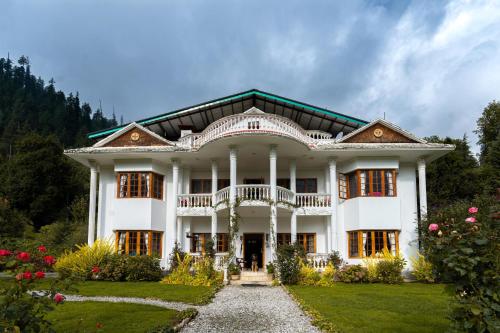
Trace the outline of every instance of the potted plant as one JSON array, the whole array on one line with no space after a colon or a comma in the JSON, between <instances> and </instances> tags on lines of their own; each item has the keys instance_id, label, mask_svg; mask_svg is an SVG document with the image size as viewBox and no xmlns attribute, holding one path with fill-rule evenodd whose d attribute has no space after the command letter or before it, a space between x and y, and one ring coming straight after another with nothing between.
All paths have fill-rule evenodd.
<instances>
[{"instance_id":1,"label":"potted plant","mask_svg":"<svg viewBox=\"0 0 500 333\"><path fill-rule=\"evenodd\" d=\"M239 280L240 278L240 266L234 263L230 263L228 266L228 270L231 280Z\"/></svg>"},{"instance_id":2,"label":"potted plant","mask_svg":"<svg viewBox=\"0 0 500 333\"><path fill-rule=\"evenodd\" d=\"M274 264L271 262L269 262L266 266L267 273L269 278L272 279L274 278L275 268Z\"/></svg>"}]
</instances>

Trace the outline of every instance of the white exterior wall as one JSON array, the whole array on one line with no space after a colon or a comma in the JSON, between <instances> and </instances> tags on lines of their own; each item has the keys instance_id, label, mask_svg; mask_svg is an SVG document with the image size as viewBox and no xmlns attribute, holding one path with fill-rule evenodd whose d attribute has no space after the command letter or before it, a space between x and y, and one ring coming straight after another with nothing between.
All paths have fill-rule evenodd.
<instances>
[{"instance_id":1,"label":"white exterior wall","mask_svg":"<svg viewBox=\"0 0 500 333\"><path fill-rule=\"evenodd\" d=\"M147 160L117 160L114 167L99 168L98 226L97 237L113 239L115 230L155 230L164 232L163 255L167 258L175 242L174 227L175 223L172 208L175 199L172 194L172 165L167 162L163 164ZM416 221L417 217L416 164L401 164L395 159L371 160L364 159L339 165L339 172L347 172L354 168L394 168L398 169L397 180L397 197L364 197L345 200L340 199L337 209L336 223L344 225L345 230L339 238L339 245L347 254L347 231L356 230L400 230L399 239L399 251L407 260L409 267L409 258L415 254L417 247ZM117 199L116 171L152 171L164 176L164 200L150 199ZM327 253L328 231L328 218L324 216L297 216L297 233L316 233L317 253ZM190 233L211 233L210 217L189 217L183 216L181 228L181 244L184 250L189 251L190 241L185 236ZM242 217L240 223L240 235L244 233L269 233L269 216L256 218L252 217ZM305 170L297 169L297 178L317 178L318 193L326 193L325 169ZM191 179L210 179L212 174L208 165L206 171L197 170L183 171L183 188L180 194L188 192ZM244 178L264 178L265 183L269 183L269 175L267 170L256 172L238 172L238 184L243 184ZM278 211L278 233L290 233L290 217L281 216ZM218 221L218 232L228 232L228 221L219 214ZM290 178L289 170L279 169L277 178ZM218 179L229 179L229 170L221 170ZM237 255L241 257L241 239L237 237ZM361 260L344 258L354 264ZM270 253L267 248L266 257ZM334 246L333 250L340 250ZM266 209L261 207L256 209Z\"/></svg>"}]
</instances>

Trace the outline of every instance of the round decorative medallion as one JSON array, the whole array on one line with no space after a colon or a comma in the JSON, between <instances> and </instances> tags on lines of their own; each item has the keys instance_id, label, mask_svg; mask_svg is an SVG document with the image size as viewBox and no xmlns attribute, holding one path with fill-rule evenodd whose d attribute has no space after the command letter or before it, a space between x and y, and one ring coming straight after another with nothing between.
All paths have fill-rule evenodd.
<instances>
[{"instance_id":1,"label":"round decorative medallion","mask_svg":"<svg viewBox=\"0 0 500 333\"><path fill-rule=\"evenodd\" d=\"M383 130L379 128L375 129L373 133L375 137L380 138L383 134Z\"/></svg>"},{"instance_id":2,"label":"round decorative medallion","mask_svg":"<svg viewBox=\"0 0 500 333\"><path fill-rule=\"evenodd\" d=\"M133 132L130 137L130 138L132 141L136 141L139 140L140 136L141 135L137 132Z\"/></svg>"}]
</instances>

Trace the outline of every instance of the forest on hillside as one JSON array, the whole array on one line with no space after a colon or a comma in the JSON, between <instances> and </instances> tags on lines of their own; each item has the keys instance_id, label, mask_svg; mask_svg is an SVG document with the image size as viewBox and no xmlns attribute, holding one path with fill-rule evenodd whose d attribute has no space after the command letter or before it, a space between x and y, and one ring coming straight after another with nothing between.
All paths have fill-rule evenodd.
<instances>
[{"instance_id":1,"label":"forest on hillside","mask_svg":"<svg viewBox=\"0 0 500 333\"><path fill-rule=\"evenodd\" d=\"M39 240L54 249L62 250L86 241L88 189L89 171L63 155L63 149L88 145L87 133L116 125L116 117L106 118L100 108L93 110L89 104L81 102L78 93L66 94L56 89L54 79L47 82L32 74L29 58L23 56L15 64L11 59L0 58L0 242ZM431 213L460 200L469 200L479 195L494 196L500 186L500 102L493 101L485 107L474 128L479 138L480 153L477 157L473 155L467 138L443 138L438 135L426 138L431 142L455 144L457 149L427 166L428 205Z\"/></svg>"}]
</instances>

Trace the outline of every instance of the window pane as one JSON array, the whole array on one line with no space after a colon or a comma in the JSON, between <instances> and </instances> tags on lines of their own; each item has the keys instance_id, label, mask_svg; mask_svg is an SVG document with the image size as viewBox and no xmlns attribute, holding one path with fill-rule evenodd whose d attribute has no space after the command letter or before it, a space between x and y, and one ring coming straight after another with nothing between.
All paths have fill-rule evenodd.
<instances>
[{"instance_id":1,"label":"window pane","mask_svg":"<svg viewBox=\"0 0 500 333\"><path fill-rule=\"evenodd\" d=\"M375 254L380 253L378 254L382 254L383 253L384 245L383 231L376 231L374 232L375 236L375 240L374 238L375 244Z\"/></svg>"},{"instance_id":2,"label":"window pane","mask_svg":"<svg viewBox=\"0 0 500 333\"><path fill-rule=\"evenodd\" d=\"M152 251L151 255L160 257L161 255L161 233L157 232L153 232L152 235Z\"/></svg>"},{"instance_id":3,"label":"window pane","mask_svg":"<svg viewBox=\"0 0 500 333\"><path fill-rule=\"evenodd\" d=\"M349 253L350 257L359 257L358 238L358 234L360 234L356 231L354 232L350 232L349 235Z\"/></svg>"},{"instance_id":4,"label":"window pane","mask_svg":"<svg viewBox=\"0 0 500 333\"><path fill-rule=\"evenodd\" d=\"M130 197L138 197L139 195L139 174L137 173L130 173Z\"/></svg>"},{"instance_id":5,"label":"window pane","mask_svg":"<svg viewBox=\"0 0 500 333\"><path fill-rule=\"evenodd\" d=\"M373 241L372 236L372 232L368 231L370 232L363 232L363 237L364 255L367 256L371 256L374 254L372 250L372 243Z\"/></svg>"},{"instance_id":6,"label":"window pane","mask_svg":"<svg viewBox=\"0 0 500 333\"><path fill-rule=\"evenodd\" d=\"M283 178L279 178L278 180L277 178L277 186L283 187L287 189L290 189L290 179Z\"/></svg>"},{"instance_id":7,"label":"window pane","mask_svg":"<svg viewBox=\"0 0 500 333\"><path fill-rule=\"evenodd\" d=\"M380 170L373 170L372 173L372 191L371 195L374 196L381 196L382 194L382 171Z\"/></svg>"},{"instance_id":8,"label":"window pane","mask_svg":"<svg viewBox=\"0 0 500 333\"><path fill-rule=\"evenodd\" d=\"M339 198L347 199L347 176L343 174L340 174L339 177Z\"/></svg>"},{"instance_id":9,"label":"window pane","mask_svg":"<svg viewBox=\"0 0 500 333\"><path fill-rule=\"evenodd\" d=\"M368 174L367 171L363 170L361 170L359 174L360 180L359 178L361 191L360 195L362 196L366 196L369 191L369 183L367 178Z\"/></svg>"},{"instance_id":10,"label":"window pane","mask_svg":"<svg viewBox=\"0 0 500 333\"><path fill-rule=\"evenodd\" d=\"M396 245L395 236L395 232L387 232L387 246L388 250L392 255L396 255Z\"/></svg>"},{"instance_id":11,"label":"window pane","mask_svg":"<svg viewBox=\"0 0 500 333\"><path fill-rule=\"evenodd\" d=\"M140 232L140 253L137 254L140 255L146 255L148 254L149 240L149 232Z\"/></svg>"},{"instance_id":12,"label":"window pane","mask_svg":"<svg viewBox=\"0 0 500 333\"><path fill-rule=\"evenodd\" d=\"M356 177L355 173L351 173L348 178L349 186L349 192L350 198L353 198L358 196L357 178Z\"/></svg>"},{"instance_id":13,"label":"window pane","mask_svg":"<svg viewBox=\"0 0 500 333\"><path fill-rule=\"evenodd\" d=\"M387 170L386 172L385 170L385 192L386 196L394 196L394 192L393 175L391 170Z\"/></svg>"},{"instance_id":14,"label":"window pane","mask_svg":"<svg viewBox=\"0 0 500 333\"><path fill-rule=\"evenodd\" d=\"M306 193L305 185L305 181L302 179L296 179L296 192L299 193Z\"/></svg>"},{"instance_id":15,"label":"window pane","mask_svg":"<svg viewBox=\"0 0 500 333\"><path fill-rule=\"evenodd\" d=\"M133 256L137 255L137 232L129 232L129 255Z\"/></svg>"},{"instance_id":16,"label":"window pane","mask_svg":"<svg viewBox=\"0 0 500 333\"><path fill-rule=\"evenodd\" d=\"M163 197L163 176L155 174L153 174L153 197L157 199L162 199Z\"/></svg>"},{"instance_id":17,"label":"window pane","mask_svg":"<svg viewBox=\"0 0 500 333\"><path fill-rule=\"evenodd\" d=\"M118 234L118 253L121 254L125 254L126 250L126 232L124 231L119 231Z\"/></svg>"},{"instance_id":18,"label":"window pane","mask_svg":"<svg viewBox=\"0 0 500 333\"><path fill-rule=\"evenodd\" d=\"M228 234L226 233L221 233L217 234L217 252L228 252Z\"/></svg>"},{"instance_id":19,"label":"window pane","mask_svg":"<svg viewBox=\"0 0 500 333\"><path fill-rule=\"evenodd\" d=\"M150 189L150 174L148 173L140 173L141 182L140 191L140 197L149 197Z\"/></svg>"},{"instance_id":20,"label":"window pane","mask_svg":"<svg viewBox=\"0 0 500 333\"><path fill-rule=\"evenodd\" d=\"M120 190L119 191L119 197L122 198L126 197L128 192L128 181L127 183L128 175L126 174L120 174L119 179Z\"/></svg>"},{"instance_id":21,"label":"window pane","mask_svg":"<svg viewBox=\"0 0 500 333\"><path fill-rule=\"evenodd\" d=\"M218 186L217 190L221 190L222 189L230 186L230 180L228 179L218 179Z\"/></svg>"},{"instance_id":22,"label":"window pane","mask_svg":"<svg viewBox=\"0 0 500 333\"><path fill-rule=\"evenodd\" d=\"M309 253L315 253L315 243L314 245L315 235L313 234L308 234L307 237L307 243L306 252Z\"/></svg>"}]
</instances>

